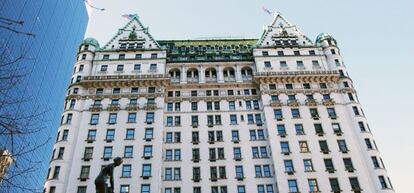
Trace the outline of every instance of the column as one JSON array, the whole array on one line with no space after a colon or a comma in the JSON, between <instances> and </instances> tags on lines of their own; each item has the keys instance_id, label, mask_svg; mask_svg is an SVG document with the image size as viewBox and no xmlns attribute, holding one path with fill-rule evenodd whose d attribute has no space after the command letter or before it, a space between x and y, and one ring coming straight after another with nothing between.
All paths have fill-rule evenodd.
<instances>
[{"instance_id":1,"label":"column","mask_svg":"<svg viewBox=\"0 0 414 193\"><path fill-rule=\"evenodd\" d=\"M238 64L236 64L236 69L235 74L236 82L243 82L242 78L241 69L240 65Z\"/></svg>"}]
</instances>

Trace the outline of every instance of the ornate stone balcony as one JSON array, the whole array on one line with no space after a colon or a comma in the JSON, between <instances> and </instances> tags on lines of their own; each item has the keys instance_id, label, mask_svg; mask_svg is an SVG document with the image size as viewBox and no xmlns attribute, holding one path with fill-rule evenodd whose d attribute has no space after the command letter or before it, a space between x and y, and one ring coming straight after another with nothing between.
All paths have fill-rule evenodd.
<instances>
[{"instance_id":1,"label":"ornate stone balcony","mask_svg":"<svg viewBox=\"0 0 414 193\"><path fill-rule=\"evenodd\" d=\"M197 77L187 77L187 82L190 83L198 83L199 82L199 78Z\"/></svg>"},{"instance_id":2,"label":"ornate stone balcony","mask_svg":"<svg viewBox=\"0 0 414 193\"><path fill-rule=\"evenodd\" d=\"M157 107L156 103L145 103L144 105L144 109L147 110L156 110L157 108Z\"/></svg>"},{"instance_id":3,"label":"ornate stone balcony","mask_svg":"<svg viewBox=\"0 0 414 193\"><path fill-rule=\"evenodd\" d=\"M313 82L335 82L339 80L339 75L338 71L328 71L324 70L318 71L308 71L304 70L306 71L288 71L276 72L272 71L264 72L255 72L254 74L254 78L257 82L266 83L285 83L290 82L288 83Z\"/></svg>"},{"instance_id":4,"label":"ornate stone balcony","mask_svg":"<svg viewBox=\"0 0 414 193\"><path fill-rule=\"evenodd\" d=\"M109 104L107 108L108 111L119 111L120 109L120 105L118 104Z\"/></svg>"},{"instance_id":5,"label":"ornate stone balcony","mask_svg":"<svg viewBox=\"0 0 414 193\"><path fill-rule=\"evenodd\" d=\"M293 107L298 107L300 104L297 99L292 99L294 100L289 100L287 101L287 105Z\"/></svg>"},{"instance_id":6,"label":"ornate stone balcony","mask_svg":"<svg viewBox=\"0 0 414 193\"><path fill-rule=\"evenodd\" d=\"M316 100L314 99L306 99L305 104L308 106L317 106L318 104Z\"/></svg>"},{"instance_id":7,"label":"ornate stone balcony","mask_svg":"<svg viewBox=\"0 0 414 193\"><path fill-rule=\"evenodd\" d=\"M102 104L94 104L90 106L89 111L93 112L97 112L102 111Z\"/></svg>"},{"instance_id":8,"label":"ornate stone balcony","mask_svg":"<svg viewBox=\"0 0 414 193\"><path fill-rule=\"evenodd\" d=\"M284 104L279 100L271 100L270 103L271 106L274 107L280 107Z\"/></svg>"},{"instance_id":9,"label":"ornate stone balcony","mask_svg":"<svg viewBox=\"0 0 414 193\"><path fill-rule=\"evenodd\" d=\"M224 77L224 81L227 82L235 82L236 80L234 76L227 76L229 77Z\"/></svg>"},{"instance_id":10,"label":"ornate stone balcony","mask_svg":"<svg viewBox=\"0 0 414 193\"><path fill-rule=\"evenodd\" d=\"M217 77L207 77L205 78L206 82L217 82Z\"/></svg>"},{"instance_id":11,"label":"ornate stone balcony","mask_svg":"<svg viewBox=\"0 0 414 193\"><path fill-rule=\"evenodd\" d=\"M128 111L135 111L139 110L139 108L138 104L128 104L126 108Z\"/></svg>"},{"instance_id":12,"label":"ornate stone balcony","mask_svg":"<svg viewBox=\"0 0 414 193\"><path fill-rule=\"evenodd\" d=\"M242 80L245 81L252 81L253 77L251 76L242 76Z\"/></svg>"},{"instance_id":13,"label":"ornate stone balcony","mask_svg":"<svg viewBox=\"0 0 414 193\"><path fill-rule=\"evenodd\" d=\"M172 77L171 80L172 83L180 83L180 77Z\"/></svg>"},{"instance_id":14,"label":"ornate stone balcony","mask_svg":"<svg viewBox=\"0 0 414 193\"><path fill-rule=\"evenodd\" d=\"M94 87L115 87L138 86L156 86L165 85L169 84L170 80L169 74L148 74L144 75L116 75L94 76L85 76L80 84L87 88Z\"/></svg>"},{"instance_id":15,"label":"ornate stone balcony","mask_svg":"<svg viewBox=\"0 0 414 193\"><path fill-rule=\"evenodd\" d=\"M335 105L335 101L332 99L324 99L322 102L323 105L327 106L331 106Z\"/></svg>"}]
</instances>

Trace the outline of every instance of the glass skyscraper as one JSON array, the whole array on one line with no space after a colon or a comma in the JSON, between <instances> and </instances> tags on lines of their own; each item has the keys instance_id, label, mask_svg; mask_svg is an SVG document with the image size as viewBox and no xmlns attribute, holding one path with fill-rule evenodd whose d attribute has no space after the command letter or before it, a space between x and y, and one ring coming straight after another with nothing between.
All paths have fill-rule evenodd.
<instances>
[{"instance_id":1,"label":"glass skyscraper","mask_svg":"<svg viewBox=\"0 0 414 193\"><path fill-rule=\"evenodd\" d=\"M29 112L37 110L43 113L35 119L45 121L41 126L45 128L23 140L17 140L26 146L35 146L36 142L47 142L38 151L23 156L14 163L27 164L26 160L38 162L35 172L12 179L11 181L22 188L5 188L11 184L3 181L0 187L0 192L4 193L11 192L28 192L25 188L31 189L35 188L41 190L46 177L50 152L59 123L60 115L62 110L61 101L65 94L72 67L78 47L84 36L88 20L88 16L84 0L1 0L0 5L0 46L2 51L6 50L11 57L18 57L23 55L24 59L18 60L14 66L23 68L26 75L11 92L13 97L31 98L32 102L21 105L15 105L13 110L17 112ZM10 140L0 134L0 149L11 149ZM10 171L17 165L12 164Z\"/></svg>"}]
</instances>

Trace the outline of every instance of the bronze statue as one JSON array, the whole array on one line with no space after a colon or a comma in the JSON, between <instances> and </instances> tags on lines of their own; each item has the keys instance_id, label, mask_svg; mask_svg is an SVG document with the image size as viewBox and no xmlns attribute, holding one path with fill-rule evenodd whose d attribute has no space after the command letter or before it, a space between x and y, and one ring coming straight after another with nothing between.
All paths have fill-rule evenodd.
<instances>
[{"instance_id":1,"label":"bronze statue","mask_svg":"<svg viewBox=\"0 0 414 193\"><path fill-rule=\"evenodd\" d=\"M118 157L117 157L115 158L114 159L114 163L112 163L102 168L101 172L99 174L95 180L96 193L113 193L114 191L114 183L113 174L114 168L122 164L122 158ZM110 187L109 189L106 182L108 178L109 177L110 183Z\"/></svg>"}]
</instances>

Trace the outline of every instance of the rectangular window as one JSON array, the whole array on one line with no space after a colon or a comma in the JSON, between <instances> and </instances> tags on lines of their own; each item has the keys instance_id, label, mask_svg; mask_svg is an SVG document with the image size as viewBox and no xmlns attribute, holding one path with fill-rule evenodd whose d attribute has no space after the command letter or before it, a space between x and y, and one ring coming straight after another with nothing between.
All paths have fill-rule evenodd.
<instances>
[{"instance_id":1,"label":"rectangular window","mask_svg":"<svg viewBox=\"0 0 414 193\"><path fill-rule=\"evenodd\" d=\"M143 164L142 167L142 177L150 177L151 175L151 164Z\"/></svg>"},{"instance_id":2,"label":"rectangular window","mask_svg":"<svg viewBox=\"0 0 414 193\"><path fill-rule=\"evenodd\" d=\"M296 180L288 180L289 192L292 193L298 193L299 191L298 187L297 182Z\"/></svg>"},{"instance_id":3,"label":"rectangular window","mask_svg":"<svg viewBox=\"0 0 414 193\"><path fill-rule=\"evenodd\" d=\"M294 168L292 160L284 160L284 164L285 172L289 174L293 174L294 170Z\"/></svg>"},{"instance_id":4,"label":"rectangular window","mask_svg":"<svg viewBox=\"0 0 414 193\"><path fill-rule=\"evenodd\" d=\"M149 124L153 123L154 121L154 112L147 112L146 115L146 123Z\"/></svg>"},{"instance_id":5,"label":"rectangular window","mask_svg":"<svg viewBox=\"0 0 414 193\"><path fill-rule=\"evenodd\" d=\"M309 189L310 192L318 192L320 191L318 185L317 180L315 179L308 179Z\"/></svg>"},{"instance_id":6,"label":"rectangular window","mask_svg":"<svg viewBox=\"0 0 414 193\"><path fill-rule=\"evenodd\" d=\"M124 164L126 165L123 165L122 169L122 173L121 177L126 178L132 177L131 176L131 172L132 166L128 164Z\"/></svg>"},{"instance_id":7,"label":"rectangular window","mask_svg":"<svg viewBox=\"0 0 414 193\"><path fill-rule=\"evenodd\" d=\"M117 118L117 113L110 113L109 116L108 120L108 124L116 124Z\"/></svg>"},{"instance_id":8,"label":"rectangular window","mask_svg":"<svg viewBox=\"0 0 414 193\"><path fill-rule=\"evenodd\" d=\"M141 187L141 193L150 193L150 185L148 184L142 184Z\"/></svg>"},{"instance_id":9,"label":"rectangular window","mask_svg":"<svg viewBox=\"0 0 414 193\"><path fill-rule=\"evenodd\" d=\"M104 160L109 159L112 157L112 147L104 147L103 159L106 159Z\"/></svg>"},{"instance_id":10,"label":"rectangular window","mask_svg":"<svg viewBox=\"0 0 414 193\"><path fill-rule=\"evenodd\" d=\"M276 119L278 120L282 120L283 118L282 110L280 109L274 109L274 114Z\"/></svg>"},{"instance_id":11,"label":"rectangular window","mask_svg":"<svg viewBox=\"0 0 414 193\"><path fill-rule=\"evenodd\" d=\"M144 146L143 157L146 158L152 157L152 146L150 145L146 145Z\"/></svg>"},{"instance_id":12,"label":"rectangular window","mask_svg":"<svg viewBox=\"0 0 414 193\"><path fill-rule=\"evenodd\" d=\"M128 113L128 123L135 123L136 121L136 113Z\"/></svg>"},{"instance_id":13,"label":"rectangular window","mask_svg":"<svg viewBox=\"0 0 414 193\"><path fill-rule=\"evenodd\" d=\"M84 180L89 178L90 168L90 166L83 166L81 167L80 178L82 180Z\"/></svg>"},{"instance_id":14,"label":"rectangular window","mask_svg":"<svg viewBox=\"0 0 414 193\"><path fill-rule=\"evenodd\" d=\"M130 140L134 139L135 131L135 129L127 129L126 131L126 135L125 139Z\"/></svg>"},{"instance_id":15,"label":"rectangular window","mask_svg":"<svg viewBox=\"0 0 414 193\"><path fill-rule=\"evenodd\" d=\"M127 158L132 158L133 156L133 146L125 146L124 151L124 157Z\"/></svg>"},{"instance_id":16,"label":"rectangular window","mask_svg":"<svg viewBox=\"0 0 414 193\"><path fill-rule=\"evenodd\" d=\"M331 188L331 192L339 192L341 191L338 179L336 178L330 178L329 181Z\"/></svg>"},{"instance_id":17,"label":"rectangular window","mask_svg":"<svg viewBox=\"0 0 414 193\"><path fill-rule=\"evenodd\" d=\"M304 135L305 133L304 132L303 125L301 124L295 124L295 127L296 135Z\"/></svg>"},{"instance_id":18,"label":"rectangular window","mask_svg":"<svg viewBox=\"0 0 414 193\"><path fill-rule=\"evenodd\" d=\"M243 166L235 166L236 173L236 177L237 179L241 179L244 178L243 170Z\"/></svg>"},{"instance_id":19,"label":"rectangular window","mask_svg":"<svg viewBox=\"0 0 414 193\"><path fill-rule=\"evenodd\" d=\"M149 140L153 139L153 128L146 128L145 131L145 135L144 139Z\"/></svg>"},{"instance_id":20,"label":"rectangular window","mask_svg":"<svg viewBox=\"0 0 414 193\"><path fill-rule=\"evenodd\" d=\"M378 176L380 184L381 184L381 188L384 189L388 189L388 186L384 177L385 176Z\"/></svg>"},{"instance_id":21,"label":"rectangular window","mask_svg":"<svg viewBox=\"0 0 414 193\"><path fill-rule=\"evenodd\" d=\"M290 154L290 152L289 143L287 142L280 142L281 150L282 153L285 154Z\"/></svg>"},{"instance_id":22,"label":"rectangular window","mask_svg":"<svg viewBox=\"0 0 414 193\"><path fill-rule=\"evenodd\" d=\"M129 185L121 185L120 188L120 193L130 193L130 189Z\"/></svg>"},{"instance_id":23,"label":"rectangular window","mask_svg":"<svg viewBox=\"0 0 414 193\"><path fill-rule=\"evenodd\" d=\"M271 62L269 61L265 61L264 64L265 68L271 68Z\"/></svg>"},{"instance_id":24,"label":"rectangular window","mask_svg":"<svg viewBox=\"0 0 414 193\"><path fill-rule=\"evenodd\" d=\"M237 123L237 115L230 115L230 124L232 125L236 125Z\"/></svg>"},{"instance_id":25,"label":"rectangular window","mask_svg":"<svg viewBox=\"0 0 414 193\"><path fill-rule=\"evenodd\" d=\"M88 132L87 141L94 141L96 138L96 130L89 130Z\"/></svg>"},{"instance_id":26,"label":"rectangular window","mask_svg":"<svg viewBox=\"0 0 414 193\"><path fill-rule=\"evenodd\" d=\"M286 136L286 132L285 125L277 125L277 129L278 135L283 137Z\"/></svg>"},{"instance_id":27,"label":"rectangular window","mask_svg":"<svg viewBox=\"0 0 414 193\"><path fill-rule=\"evenodd\" d=\"M115 130L113 129L108 129L106 133L106 137L105 140L109 142L114 140L115 136Z\"/></svg>"},{"instance_id":28,"label":"rectangular window","mask_svg":"<svg viewBox=\"0 0 414 193\"><path fill-rule=\"evenodd\" d=\"M134 64L134 71L138 71L137 72L141 71L141 64Z\"/></svg>"},{"instance_id":29,"label":"rectangular window","mask_svg":"<svg viewBox=\"0 0 414 193\"><path fill-rule=\"evenodd\" d=\"M116 71L119 72L123 72L124 68L124 65L120 64L122 65L117 65L117 67Z\"/></svg>"},{"instance_id":30,"label":"rectangular window","mask_svg":"<svg viewBox=\"0 0 414 193\"><path fill-rule=\"evenodd\" d=\"M299 109L294 108L296 109L291 109L292 118L300 118L300 114Z\"/></svg>"}]
</instances>

